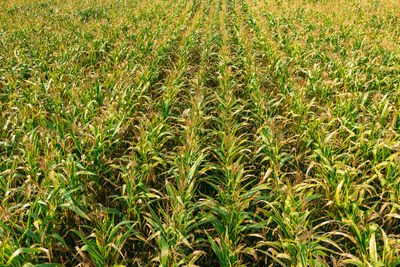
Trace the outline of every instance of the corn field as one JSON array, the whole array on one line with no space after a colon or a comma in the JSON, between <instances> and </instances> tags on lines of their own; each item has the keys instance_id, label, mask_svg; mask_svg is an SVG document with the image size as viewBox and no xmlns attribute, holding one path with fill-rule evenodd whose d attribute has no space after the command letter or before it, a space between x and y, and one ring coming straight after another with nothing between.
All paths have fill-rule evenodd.
<instances>
[{"instance_id":1,"label":"corn field","mask_svg":"<svg viewBox=\"0 0 400 267\"><path fill-rule=\"evenodd\" d=\"M0 0L0 266L7 266L276 266L400 266L400 2L395 0L24 0Z\"/></svg>"}]
</instances>

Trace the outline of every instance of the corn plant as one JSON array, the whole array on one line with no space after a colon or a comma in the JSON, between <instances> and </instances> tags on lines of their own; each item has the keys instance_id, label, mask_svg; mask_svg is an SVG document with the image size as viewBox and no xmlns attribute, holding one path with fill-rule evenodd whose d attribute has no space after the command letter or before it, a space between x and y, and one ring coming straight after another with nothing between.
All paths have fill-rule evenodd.
<instances>
[{"instance_id":1,"label":"corn plant","mask_svg":"<svg viewBox=\"0 0 400 267\"><path fill-rule=\"evenodd\" d=\"M0 4L0 266L282 266L396 266L400 264L400 35L400 5L398 1L352 0L345 1L313 0L116 0L67 1L53 0L8 0Z\"/></svg>"}]
</instances>

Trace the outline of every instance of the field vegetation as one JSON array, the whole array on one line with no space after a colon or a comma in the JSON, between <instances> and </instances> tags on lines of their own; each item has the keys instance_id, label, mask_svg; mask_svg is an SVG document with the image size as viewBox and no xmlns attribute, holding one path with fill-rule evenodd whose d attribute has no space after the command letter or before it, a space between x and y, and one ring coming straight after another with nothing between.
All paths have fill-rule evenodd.
<instances>
[{"instance_id":1,"label":"field vegetation","mask_svg":"<svg viewBox=\"0 0 400 267\"><path fill-rule=\"evenodd\" d=\"M400 266L400 2L395 0L178 0L0 0L0 266L326 266Z\"/></svg>"}]
</instances>

